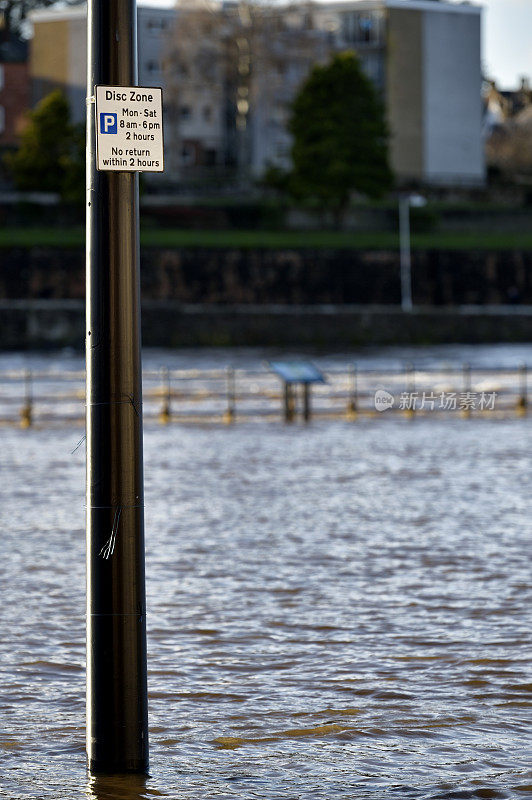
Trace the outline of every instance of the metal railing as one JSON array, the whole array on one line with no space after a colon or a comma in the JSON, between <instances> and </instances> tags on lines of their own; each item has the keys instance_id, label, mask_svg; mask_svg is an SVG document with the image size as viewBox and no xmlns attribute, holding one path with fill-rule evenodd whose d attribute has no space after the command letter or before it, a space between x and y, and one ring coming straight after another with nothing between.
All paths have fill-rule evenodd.
<instances>
[{"instance_id":1,"label":"metal railing","mask_svg":"<svg viewBox=\"0 0 532 800\"><path fill-rule=\"evenodd\" d=\"M484 414L503 416L526 413L528 404L528 370L525 364L515 367L475 367L468 364L443 368L435 367L428 368L405 364L401 369L367 369L352 365L323 371L326 383L309 385L284 383L265 366L258 369L243 369L230 366L220 369L172 369L148 370L143 372L143 403L145 419L163 423L232 423L245 422L323 418L345 418L353 420L361 416L376 416L456 413L465 416ZM85 415L85 374L81 371L56 371L20 370L0 373L0 424L17 424L24 428L34 425L83 424Z\"/></svg>"}]
</instances>

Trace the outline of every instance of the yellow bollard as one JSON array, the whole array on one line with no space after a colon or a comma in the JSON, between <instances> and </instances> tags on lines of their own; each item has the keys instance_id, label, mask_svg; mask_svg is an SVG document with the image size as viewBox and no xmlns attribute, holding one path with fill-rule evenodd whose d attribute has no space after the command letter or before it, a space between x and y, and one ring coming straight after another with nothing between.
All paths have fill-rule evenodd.
<instances>
[{"instance_id":1,"label":"yellow bollard","mask_svg":"<svg viewBox=\"0 0 532 800\"><path fill-rule=\"evenodd\" d=\"M168 424L170 421L171 417L169 407L165 404L161 410L158 418L160 423L163 424Z\"/></svg>"},{"instance_id":2,"label":"yellow bollard","mask_svg":"<svg viewBox=\"0 0 532 800\"><path fill-rule=\"evenodd\" d=\"M357 410L357 395L358 391L357 372L357 368L354 364L350 369L350 392L346 415L349 421L355 421L358 415Z\"/></svg>"},{"instance_id":3,"label":"yellow bollard","mask_svg":"<svg viewBox=\"0 0 532 800\"><path fill-rule=\"evenodd\" d=\"M20 411L20 426L24 429L31 427L33 420L33 403L32 380L32 374L30 370L27 370L25 374L25 399L24 404Z\"/></svg>"},{"instance_id":4,"label":"yellow bollard","mask_svg":"<svg viewBox=\"0 0 532 800\"><path fill-rule=\"evenodd\" d=\"M235 421L236 413L236 395L235 370L231 367L227 367L227 408L223 416L223 422L226 424L231 424Z\"/></svg>"},{"instance_id":5,"label":"yellow bollard","mask_svg":"<svg viewBox=\"0 0 532 800\"><path fill-rule=\"evenodd\" d=\"M21 408L20 415L20 428L25 429L31 427L32 423L32 404L26 404Z\"/></svg>"},{"instance_id":6,"label":"yellow bollard","mask_svg":"<svg viewBox=\"0 0 532 800\"><path fill-rule=\"evenodd\" d=\"M161 424L168 424L171 419L171 402L170 381L169 370L167 366L161 370L163 384L162 388L163 400L163 404L158 419Z\"/></svg>"}]
</instances>

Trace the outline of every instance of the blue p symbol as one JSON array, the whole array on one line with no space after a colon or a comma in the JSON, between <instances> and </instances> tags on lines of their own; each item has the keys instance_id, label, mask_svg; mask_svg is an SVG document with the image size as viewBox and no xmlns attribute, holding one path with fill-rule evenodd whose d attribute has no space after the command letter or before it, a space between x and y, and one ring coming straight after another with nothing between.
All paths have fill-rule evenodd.
<instances>
[{"instance_id":1,"label":"blue p symbol","mask_svg":"<svg viewBox=\"0 0 532 800\"><path fill-rule=\"evenodd\" d=\"M105 134L117 134L117 113L108 113L100 112L100 133Z\"/></svg>"}]
</instances>

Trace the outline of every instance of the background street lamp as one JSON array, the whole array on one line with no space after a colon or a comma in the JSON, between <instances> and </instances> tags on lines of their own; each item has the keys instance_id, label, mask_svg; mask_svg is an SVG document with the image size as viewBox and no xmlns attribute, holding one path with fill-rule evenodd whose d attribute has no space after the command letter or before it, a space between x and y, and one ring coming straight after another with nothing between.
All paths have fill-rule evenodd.
<instances>
[{"instance_id":1,"label":"background street lamp","mask_svg":"<svg viewBox=\"0 0 532 800\"><path fill-rule=\"evenodd\" d=\"M412 298L411 261L410 230L410 207L420 208L425 206L427 202L425 198L418 194L409 194L407 195L401 195L399 199L399 216L400 250L401 292L401 306L403 311L411 311L413 307Z\"/></svg>"}]
</instances>

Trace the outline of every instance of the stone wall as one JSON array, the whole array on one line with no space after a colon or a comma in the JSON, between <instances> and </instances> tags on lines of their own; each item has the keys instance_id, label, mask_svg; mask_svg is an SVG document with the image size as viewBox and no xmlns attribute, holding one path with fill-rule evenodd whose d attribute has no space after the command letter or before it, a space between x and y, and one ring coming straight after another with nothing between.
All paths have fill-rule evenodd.
<instances>
[{"instance_id":1,"label":"stone wall","mask_svg":"<svg viewBox=\"0 0 532 800\"><path fill-rule=\"evenodd\" d=\"M183 303L232 304L397 304L400 300L399 255L396 251L232 249L192 249L179 250L143 248L141 258L142 295L144 299ZM512 251L434 251L414 251L412 267L414 304L422 305L503 304L511 303L532 304L532 252ZM15 248L2 250L0 273L0 299L83 299L85 289L85 258L83 250L35 247L29 249Z\"/></svg>"},{"instance_id":2,"label":"stone wall","mask_svg":"<svg viewBox=\"0 0 532 800\"><path fill-rule=\"evenodd\" d=\"M397 307L334 305L295 306L251 305L220 306L186 305L165 301L144 301L142 314L143 342L146 346L171 347L194 346L309 346L336 349L366 345L509 342L532 342L532 307L505 307L417 308L411 313L403 313ZM0 349L12 350L67 347L84 348L85 325L84 304L81 300L0 301Z\"/></svg>"}]
</instances>

